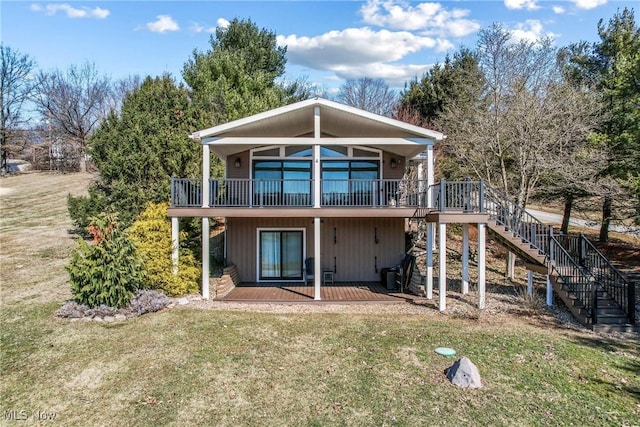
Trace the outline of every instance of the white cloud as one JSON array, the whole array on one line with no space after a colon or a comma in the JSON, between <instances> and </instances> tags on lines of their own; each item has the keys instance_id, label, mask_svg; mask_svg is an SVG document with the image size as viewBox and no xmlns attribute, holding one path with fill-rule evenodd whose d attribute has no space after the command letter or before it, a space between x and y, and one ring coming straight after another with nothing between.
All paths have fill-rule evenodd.
<instances>
[{"instance_id":1,"label":"white cloud","mask_svg":"<svg viewBox=\"0 0 640 427\"><path fill-rule=\"evenodd\" d=\"M75 8L70 5L65 3L61 4L46 4L45 6L35 3L30 5L30 10L36 12L42 12L50 16L54 15L58 12L65 13L70 18L89 18L104 19L108 17L111 11L99 7L91 8L84 6L80 8Z\"/></svg>"},{"instance_id":2,"label":"white cloud","mask_svg":"<svg viewBox=\"0 0 640 427\"><path fill-rule=\"evenodd\" d=\"M224 18L218 18L216 22L216 26L206 27L196 22L192 23L189 29L191 32L198 33L206 32L209 33L215 33L217 28L227 28L230 24L230 22Z\"/></svg>"},{"instance_id":3,"label":"white cloud","mask_svg":"<svg viewBox=\"0 0 640 427\"><path fill-rule=\"evenodd\" d=\"M578 8L587 10L595 8L602 5L606 4L608 0L572 0L573 2Z\"/></svg>"},{"instance_id":4,"label":"white cloud","mask_svg":"<svg viewBox=\"0 0 640 427\"><path fill-rule=\"evenodd\" d=\"M540 7L535 0L504 0L505 6L509 9L519 9L536 10L540 9Z\"/></svg>"},{"instance_id":5,"label":"white cloud","mask_svg":"<svg viewBox=\"0 0 640 427\"><path fill-rule=\"evenodd\" d=\"M523 40L531 42L535 42L547 37L554 39L557 38L557 34L550 32L545 32L542 23L538 20L531 19L521 23L516 24L516 27L510 32L512 33L511 42L516 43Z\"/></svg>"},{"instance_id":6,"label":"white cloud","mask_svg":"<svg viewBox=\"0 0 640 427\"><path fill-rule=\"evenodd\" d=\"M552 7L553 12L557 14L563 14L567 11L561 6L556 5Z\"/></svg>"},{"instance_id":7,"label":"white cloud","mask_svg":"<svg viewBox=\"0 0 640 427\"><path fill-rule=\"evenodd\" d=\"M438 39L417 35L404 31L394 32L386 30L375 31L367 27L362 28L350 28L340 31L332 31L313 37L291 35L285 36L281 35L277 36L278 45L287 46L288 62L317 70L333 71L340 79L364 77L383 78L391 85L402 86L406 80L422 73L430 67L428 65L398 64L394 63L409 55L426 48L438 51L445 51L454 47L447 39Z\"/></svg>"},{"instance_id":8,"label":"white cloud","mask_svg":"<svg viewBox=\"0 0 640 427\"><path fill-rule=\"evenodd\" d=\"M194 33L200 33L204 32L209 33L215 33L216 27L206 27L196 22L195 22L190 25L189 30Z\"/></svg>"},{"instance_id":9,"label":"white cloud","mask_svg":"<svg viewBox=\"0 0 640 427\"><path fill-rule=\"evenodd\" d=\"M162 33L170 31L179 31L179 24L168 15L158 15L156 21L150 22L145 25L146 29L152 32L157 32Z\"/></svg>"},{"instance_id":10,"label":"white cloud","mask_svg":"<svg viewBox=\"0 0 640 427\"><path fill-rule=\"evenodd\" d=\"M465 18L470 14L470 10L460 9L447 10L439 3L424 2L413 6L400 0L369 0L361 7L360 12L363 17L363 21L367 24L394 29L410 31L419 31L426 35L462 37L480 30L480 23Z\"/></svg>"},{"instance_id":11,"label":"white cloud","mask_svg":"<svg viewBox=\"0 0 640 427\"><path fill-rule=\"evenodd\" d=\"M433 48L438 46L438 41L428 37L418 36L408 32L393 32L385 30L377 31L365 28L350 28L339 31L335 30L315 37L310 37L293 35L277 37L278 44L287 46L288 59L293 62L314 68L331 69L341 64L366 64L376 62L391 62L396 61L409 54L414 53L424 48Z\"/></svg>"}]
</instances>

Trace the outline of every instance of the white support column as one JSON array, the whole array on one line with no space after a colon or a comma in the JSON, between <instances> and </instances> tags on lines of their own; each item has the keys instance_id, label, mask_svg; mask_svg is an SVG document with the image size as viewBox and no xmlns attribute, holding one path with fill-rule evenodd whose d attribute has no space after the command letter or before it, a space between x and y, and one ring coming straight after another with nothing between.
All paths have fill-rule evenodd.
<instances>
[{"instance_id":1,"label":"white support column","mask_svg":"<svg viewBox=\"0 0 640 427\"><path fill-rule=\"evenodd\" d=\"M320 159L321 155L320 144L320 107L316 106L314 112L314 135L315 141L313 147L312 160L313 158L313 172L312 176L313 180L313 191L314 199L313 208L321 208L321 166ZM316 276L320 274L316 269ZM320 257L316 256L316 260Z\"/></svg>"},{"instance_id":2,"label":"white support column","mask_svg":"<svg viewBox=\"0 0 640 427\"><path fill-rule=\"evenodd\" d=\"M172 257L171 255L172 263L172 271L173 275L177 275L178 271L179 261L179 217L171 217L172 252Z\"/></svg>"},{"instance_id":3,"label":"white support column","mask_svg":"<svg viewBox=\"0 0 640 427\"><path fill-rule=\"evenodd\" d=\"M427 194L427 208L433 208L433 200L431 192L431 187L435 182L435 173L434 175L435 167L433 145L429 145L427 149Z\"/></svg>"},{"instance_id":4,"label":"white support column","mask_svg":"<svg viewBox=\"0 0 640 427\"><path fill-rule=\"evenodd\" d=\"M210 240L209 217L203 217L202 220L202 297L207 300L210 298L209 293L209 260L210 244Z\"/></svg>"},{"instance_id":5,"label":"white support column","mask_svg":"<svg viewBox=\"0 0 640 427\"><path fill-rule=\"evenodd\" d=\"M203 144L202 173L202 207L209 207L210 200L209 199L209 195L210 191L209 187L210 173L210 150L208 144Z\"/></svg>"},{"instance_id":6,"label":"white support column","mask_svg":"<svg viewBox=\"0 0 640 427\"><path fill-rule=\"evenodd\" d=\"M478 223L477 230L478 228L478 299L478 309L485 309L485 300L486 278L486 247L485 240L486 224L482 223Z\"/></svg>"},{"instance_id":7,"label":"white support column","mask_svg":"<svg viewBox=\"0 0 640 427\"><path fill-rule=\"evenodd\" d=\"M427 299L433 299L433 254L434 236L435 228L433 223L427 223L427 227L426 232L427 236L427 241L426 246L427 246L426 269L426 288L425 290Z\"/></svg>"},{"instance_id":8,"label":"white support column","mask_svg":"<svg viewBox=\"0 0 640 427\"><path fill-rule=\"evenodd\" d=\"M508 254L506 264L506 277L511 280L514 280L515 276L515 258L516 258L514 253L508 250Z\"/></svg>"},{"instance_id":9,"label":"white support column","mask_svg":"<svg viewBox=\"0 0 640 427\"><path fill-rule=\"evenodd\" d=\"M446 223L438 223L438 240L439 276L439 310L443 312L446 308L446 283L447 279L446 272Z\"/></svg>"},{"instance_id":10,"label":"white support column","mask_svg":"<svg viewBox=\"0 0 640 427\"><path fill-rule=\"evenodd\" d=\"M532 296L533 294L533 286L534 278L533 271L529 270L528 272L527 289L527 294L528 296Z\"/></svg>"},{"instance_id":11,"label":"white support column","mask_svg":"<svg viewBox=\"0 0 640 427\"><path fill-rule=\"evenodd\" d=\"M546 292L546 302L547 306L551 307L553 304L553 289L550 276L546 274L546 285L547 283Z\"/></svg>"},{"instance_id":12,"label":"white support column","mask_svg":"<svg viewBox=\"0 0 640 427\"><path fill-rule=\"evenodd\" d=\"M467 294L469 290L469 224L465 223L462 228L462 290L462 294Z\"/></svg>"},{"instance_id":13,"label":"white support column","mask_svg":"<svg viewBox=\"0 0 640 427\"><path fill-rule=\"evenodd\" d=\"M321 264L321 242L320 238L321 234L321 217L315 217L314 220L314 300L321 300L321 282L323 274Z\"/></svg>"}]
</instances>

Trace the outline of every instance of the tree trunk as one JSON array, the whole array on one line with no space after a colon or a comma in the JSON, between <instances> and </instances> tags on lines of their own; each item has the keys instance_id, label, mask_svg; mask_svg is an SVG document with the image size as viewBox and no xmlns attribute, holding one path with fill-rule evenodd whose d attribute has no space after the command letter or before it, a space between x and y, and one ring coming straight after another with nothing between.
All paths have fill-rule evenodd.
<instances>
[{"instance_id":1,"label":"tree trunk","mask_svg":"<svg viewBox=\"0 0 640 427\"><path fill-rule=\"evenodd\" d=\"M599 234L599 240L602 244L608 242L608 236L609 228L612 212L612 200L610 196L605 196L602 209L602 222Z\"/></svg>"},{"instance_id":2,"label":"tree trunk","mask_svg":"<svg viewBox=\"0 0 640 427\"><path fill-rule=\"evenodd\" d=\"M561 231L563 234L567 234L569 225L572 208L573 201L574 199L573 195L565 195L564 200L564 209L562 222L561 227Z\"/></svg>"}]
</instances>

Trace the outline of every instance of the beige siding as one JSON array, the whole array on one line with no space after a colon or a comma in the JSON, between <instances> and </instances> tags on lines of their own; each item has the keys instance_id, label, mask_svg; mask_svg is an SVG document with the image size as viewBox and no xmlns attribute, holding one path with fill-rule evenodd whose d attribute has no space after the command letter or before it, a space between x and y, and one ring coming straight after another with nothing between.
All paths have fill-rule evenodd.
<instances>
[{"instance_id":1,"label":"beige siding","mask_svg":"<svg viewBox=\"0 0 640 427\"><path fill-rule=\"evenodd\" d=\"M398 218L323 218L321 226L321 261L323 270L333 270L335 257L335 281L366 281L379 280L381 268L394 266L402 260L404 249L404 219ZM306 257L313 257L313 226L311 218L228 218L228 262L237 264L242 282L251 282L256 280L257 228L267 227L272 228L306 228Z\"/></svg>"},{"instance_id":2,"label":"beige siding","mask_svg":"<svg viewBox=\"0 0 640 427\"><path fill-rule=\"evenodd\" d=\"M240 279L244 282L252 282L256 281L257 275L256 265L257 259L257 228L305 228L306 250L306 257L310 257L313 250L313 226L311 218L227 218L227 235L228 239L227 254L228 263L236 264L240 273Z\"/></svg>"},{"instance_id":3,"label":"beige siding","mask_svg":"<svg viewBox=\"0 0 640 427\"><path fill-rule=\"evenodd\" d=\"M382 178L387 179L402 179L404 174L406 163L405 158L388 152L383 152L383 163ZM397 166L395 168L391 168L391 159L396 159Z\"/></svg>"},{"instance_id":4,"label":"beige siding","mask_svg":"<svg viewBox=\"0 0 640 427\"><path fill-rule=\"evenodd\" d=\"M228 156L226 160L226 177L230 179L246 179L250 178L249 174L250 172L250 168L249 151L245 151L240 153ZM235 163L236 159L240 159L241 165L240 169L235 167Z\"/></svg>"}]
</instances>

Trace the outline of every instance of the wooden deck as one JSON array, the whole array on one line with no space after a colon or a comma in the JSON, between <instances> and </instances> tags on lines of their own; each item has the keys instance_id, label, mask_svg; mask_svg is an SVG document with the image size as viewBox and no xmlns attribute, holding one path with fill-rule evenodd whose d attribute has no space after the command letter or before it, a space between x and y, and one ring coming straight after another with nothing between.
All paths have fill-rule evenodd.
<instances>
[{"instance_id":1,"label":"wooden deck","mask_svg":"<svg viewBox=\"0 0 640 427\"><path fill-rule=\"evenodd\" d=\"M378 282L350 282L321 285L321 301L314 301L314 288L313 284L277 282L279 283L245 283L238 285L220 300L224 301L266 303L288 303L292 302L301 303L335 302L346 303L400 303L415 298L415 296L389 291Z\"/></svg>"}]
</instances>

